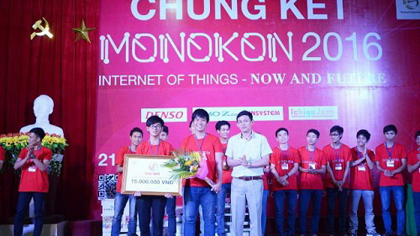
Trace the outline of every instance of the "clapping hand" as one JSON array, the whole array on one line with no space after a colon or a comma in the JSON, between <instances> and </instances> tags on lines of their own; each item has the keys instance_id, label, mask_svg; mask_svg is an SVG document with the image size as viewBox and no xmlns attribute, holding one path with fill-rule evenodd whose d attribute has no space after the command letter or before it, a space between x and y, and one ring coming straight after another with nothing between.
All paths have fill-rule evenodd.
<instances>
[{"instance_id":1,"label":"clapping hand","mask_svg":"<svg viewBox=\"0 0 420 236\"><path fill-rule=\"evenodd\" d=\"M248 167L248 162L245 155L244 155L239 159L242 161L241 165L245 167Z\"/></svg>"}]
</instances>

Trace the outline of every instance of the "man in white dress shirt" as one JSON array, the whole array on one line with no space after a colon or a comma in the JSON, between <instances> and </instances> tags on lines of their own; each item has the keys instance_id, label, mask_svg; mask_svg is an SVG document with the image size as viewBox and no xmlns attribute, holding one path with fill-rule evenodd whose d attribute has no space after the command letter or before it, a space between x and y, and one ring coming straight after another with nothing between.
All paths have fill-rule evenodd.
<instances>
[{"instance_id":1,"label":"man in white dress shirt","mask_svg":"<svg viewBox=\"0 0 420 236\"><path fill-rule=\"evenodd\" d=\"M232 218L231 233L235 236L242 236L245 216L245 204L247 201L250 220L250 236L262 236L261 223L263 188L263 167L269 165L269 156L272 152L266 137L257 133L252 130L252 126L254 122L252 114L248 111L242 111L237 116L237 125L241 132L230 138L227 147L226 153L228 165L233 168L232 176L233 178L231 186L231 206Z\"/></svg>"}]
</instances>

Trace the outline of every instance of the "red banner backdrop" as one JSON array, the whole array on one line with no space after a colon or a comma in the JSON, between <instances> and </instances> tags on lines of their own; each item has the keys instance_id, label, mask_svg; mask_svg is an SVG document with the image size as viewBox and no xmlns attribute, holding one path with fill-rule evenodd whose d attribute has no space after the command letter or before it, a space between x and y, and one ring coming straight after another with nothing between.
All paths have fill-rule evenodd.
<instances>
[{"instance_id":1,"label":"red banner backdrop","mask_svg":"<svg viewBox=\"0 0 420 236\"><path fill-rule=\"evenodd\" d=\"M58 181L55 209L55 214L65 215L66 220L81 220L94 218L91 214L91 207L98 207L96 200L91 204L91 199L97 199L96 194L92 195L93 181L92 177L94 172L92 165L94 147L94 127L95 123L97 58L98 49L97 40L93 40L92 44L82 41L74 43L76 36L72 29L79 27L83 18L87 26L97 27L98 23L99 1L70 0L66 1L44 0L24 1L2 0L0 4L0 28L3 33L0 39L0 92L2 96L0 100L0 134L18 132L23 126L34 123L33 106L34 99L42 94L46 94L53 98L55 104L53 113L50 117L51 123L62 128L70 146L66 148L61 176ZM10 224L10 218L14 216L16 207L19 178L10 167L4 167L0 172L0 221L3 225L5 219ZM30 35L35 31L31 26L42 17L46 17L50 25L50 31L55 35L52 39L45 37L36 37L30 41ZM89 34L91 38L97 38L97 31L93 31Z\"/></svg>"},{"instance_id":2,"label":"red banner backdrop","mask_svg":"<svg viewBox=\"0 0 420 236\"><path fill-rule=\"evenodd\" d=\"M101 5L99 39L98 101L96 127L95 182L101 177L99 197L106 197L102 174L114 174L115 152L123 145L129 145L129 130L137 126L145 130L145 121L152 113L162 116L170 129L169 141L176 147L189 132L188 125L193 109L201 107L207 109L211 116L208 131L214 133L214 123L222 118L233 122L232 135L238 132L234 121L238 111L245 109L252 111L256 121L253 129L267 136L272 147L276 145L274 133L278 127L286 127L290 130L291 144L296 147L305 145L305 134L310 127L321 130L319 148L329 143L328 133L331 126L338 124L345 128L343 142L351 146L355 146L356 132L363 128L369 130L373 135L368 147L373 148L385 140L381 129L388 124L395 124L399 129L397 141L402 143L409 149L414 148L413 135L420 127L418 123L420 115L419 103L420 81L418 76L420 71L417 61L419 57L420 21L416 10L398 0L348 1L307 0L303 1L210 0L190 1L130 1L104 0Z\"/></svg>"}]
</instances>

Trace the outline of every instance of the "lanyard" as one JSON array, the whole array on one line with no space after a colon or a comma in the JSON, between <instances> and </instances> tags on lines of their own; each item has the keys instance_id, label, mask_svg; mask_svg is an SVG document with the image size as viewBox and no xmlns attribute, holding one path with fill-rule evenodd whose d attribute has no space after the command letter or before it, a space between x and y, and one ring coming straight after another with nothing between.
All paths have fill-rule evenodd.
<instances>
[{"instance_id":1,"label":"lanyard","mask_svg":"<svg viewBox=\"0 0 420 236\"><path fill-rule=\"evenodd\" d=\"M356 152L358 155L359 159L362 159L363 157L363 153L357 149L359 148L357 146L356 148Z\"/></svg>"},{"instance_id":2,"label":"lanyard","mask_svg":"<svg viewBox=\"0 0 420 236\"><path fill-rule=\"evenodd\" d=\"M340 157L341 149L341 144L340 147L337 149L336 149L333 147L334 152L336 156L336 162L339 162L340 158L338 157Z\"/></svg>"},{"instance_id":3,"label":"lanyard","mask_svg":"<svg viewBox=\"0 0 420 236\"><path fill-rule=\"evenodd\" d=\"M315 146L314 149L314 151L310 151L306 145L306 148L308 152L309 157L311 162L313 162L316 150ZM311 155L312 152L313 155Z\"/></svg>"},{"instance_id":4,"label":"lanyard","mask_svg":"<svg viewBox=\"0 0 420 236\"><path fill-rule=\"evenodd\" d=\"M160 144L160 140L157 146L156 153L153 153L153 147L149 139L149 145L150 149L149 147L151 154L152 155L156 155L157 157L159 148Z\"/></svg>"},{"instance_id":5,"label":"lanyard","mask_svg":"<svg viewBox=\"0 0 420 236\"><path fill-rule=\"evenodd\" d=\"M207 134L208 133L206 133L201 143L201 146L199 143L196 135L194 135L195 140L196 144L199 149L200 153L202 152L202 148L204 144Z\"/></svg>"},{"instance_id":6,"label":"lanyard","mask_svg":"<svg viewBox=\"0 0 420 236\"><path fill-rule=\"evenodd\" d=\"M33 154L35 157L36 160L38 157L38 155L42 147L41 146L38 150L34 150L33 153ZM33 163L33 162L32 158L30 161Z\"/></svg>"},{"instance_id":7,"label":"lanyard","mask_svg":"<svg viewBox=\"0 0 420 236\"><path fill-rule=\"evenodd\" d=\"M287 161L288 160L289 152L289 148L288 146L286 150L281 150L280 145L279 147L279 151L280 149L281 156L283 159L283 161Z\"/></svg>"},{"instance_id":8,"label":"lanyard","mask_svg":"<svg viewBox=\"0 0 420 236\"><path fill-rule=\"evenodd\" d=\"M37 156L38 156L39 153L41 149L40 147L38 150L34 150L34 155Z\"/></svg>"},{"instance_id":9,"label":"lanyard","mask_svg":"<svg viewBox=\"0 0 420 236\"><path fill-rule=\"evenodd\" d=\"M389 156L390 161L392 158L392 154L394 149L395 143L395 141L393 144L391 148L391 152L390 153L388 146L387 148L386 141L384 144L387 152Z\"/></svg>"},{"instance_id":10,"label":"lanyard","mask_svg":"<svg viewBox=\"0 0 420 236\"><path fill-rule=\"evenodd\" d=\"M129 146L128 147L130 154L135 154L136 152L136 150L134 151L131 150L131 145Z\"/></svg>"}]
</instances>

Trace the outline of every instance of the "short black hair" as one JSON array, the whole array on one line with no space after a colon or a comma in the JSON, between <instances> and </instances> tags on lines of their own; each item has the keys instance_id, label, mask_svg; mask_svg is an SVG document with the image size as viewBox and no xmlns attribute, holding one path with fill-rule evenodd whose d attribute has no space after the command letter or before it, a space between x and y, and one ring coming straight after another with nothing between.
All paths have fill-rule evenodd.
<instances>
[{"instance_id":1,"label":"short black hair","mask_svg":"<svg viewBox=\"0 0 420 236\"><path fill-rule=\"evenodd\" d=\"M310 129L308 130L306 135L308 135L310 133L314 133L317 137L318 139L320 136L320 132L318 130L314 129Z\"/></svg>"},{"instance_id":2,"label":"short black hair","mask_svg":"<svg viewBox=\"0 0 420 236\"><path fill-rule=\"evenodd\" d=\"M33 133L34 134L38 137L39 137L41 141L42 141L46 134L45 133L43 129L39 127L35 127L37 128L32 128L29 132L29 133Z\"/></svg>"},{"instance_id":3,"label":"short black hair","mask_svg":"<svg viewBox=\"0 0 420 236\"><path fill-rule=\"evenodd\" d=\"M164 132L169 135L169 130L167 126L165 126L167 125L163 126L162 132Z\"/></svg>"},{"instance_id":4,"label":"short black hair","mask_svg":"<svg viewBox=\"0 0 420 236\"><path fill-rule=\"evenodd\" d=\"M249 117L251 121L253 120L253 116L251 112L244 110L242 111L237 115L236 119L238 122L238 118L242 116L244 116L244 115Z\"/></svg>"},{"instance_id":5,"label":"short black hair","mask_svg":"<svg viewBox=\"0 0 420 236\"><path fill-rule=\"evenodd\" d=\"M335 132L335 131L338 132L339 135L342 135L344 132L344 130L341 126L335 125L330 129L330 133Z\"/></svg>"},{"instance_id":6,"label":"short black hair","mask_svg":"<svg viewBox=\"0 0 420 236\"><path fill-rule=\"evenodd\" d=\"M420 130L419 130L415 133L415 137L414 137L416 140L419 135L420 137Z\"/></svg>"},{"instance_id":7,"label":"short black hair","mask_svg":"<svg viewBox=\"0 0 420 236\"><path fill-rule=\"evenodd\" d=\"M289 132L286 128L282 127L278 129L277 129L275 133L275 137L277 137L277 136L280 131L284 131L288 134L286 135L289 135Z\"/></svg>"},{"instance_id":8,"label":"short black hair","mask_svg":"<svg viewBox=\"0 0 420 236\"><path fill-rule=\"evenodd\" d=\"M198 109L197 109L193 112L192 117L192 121L196 118L198 117L204 119L206 119L207 122L211 121L210 120L208 112L205 110L200 108Z\"/></svg>"},{"instance_id":9,"label":"short black hair","mask_svg":"<svg viewBox=\"0 0 420 236\"><path fill-rule=\"evenodd\" d=\"M370 139L371 135L367 130L363 129L362 129L358 131L356 135L356 139L357 138L361 135L365 137L367 140L368 142Z\"/></svg>"},{"instance_id":10,"label":"short black hair","mask_svg":"<svg viewBox=\"0 0 420 236\"><path fill-rule=\"evenodd\" d=\"M220 120L222 121L218 121L215 126L216 131L217 130L220 130L223 125L227 125L229 128L230 130L230 126L231 127L229 122L224 120Z\"/></svg>"},{"instance_id":11,"label":"short black hair","mask_svg":"<svg viewBox=\"0 0 420 236\"><path fill-rule=\"evenodd\" d=\"M149 127L154 124L159 123L160 123L162 127L164 126L164 122L162 118L158 117L160 116L152 115L154 116L151 116L147 119L146 124L147 127Z\"/></svg>"},{"instance_id":12,"label":"short black hair","mask_svg":"<svg viewBox=\"0 0 420 236\"><path fill-rule=\"evenodd\" d=\"M134 127L130 132L130 136L132 136L134 132L138 132L141 133L142 137L143 136L143 132L140 128L136 127Z\"/></svg>"},{"instance_id":13,"label":"short black hair","mask_svg":"<svg viewBox=\"0 0 420 236\"><path fill-rule=\"evenodd\" d=\"M384 134L390 131L394 131L396 135L398 133L397 128L395 125L391 124L389 125L388 125L383 128L383 132Z\"/></svg>"}]
</instances>

